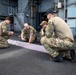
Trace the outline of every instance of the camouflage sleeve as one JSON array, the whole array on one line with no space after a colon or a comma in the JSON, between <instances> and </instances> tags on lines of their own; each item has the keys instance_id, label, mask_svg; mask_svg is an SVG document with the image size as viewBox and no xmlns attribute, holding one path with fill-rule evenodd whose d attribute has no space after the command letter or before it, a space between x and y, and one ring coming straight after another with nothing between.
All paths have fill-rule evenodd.
<instances>
[{"instance_id":1,"label":"camouflage sleeve","mask_svg":"<svg viewBox=\"0 0 76 75\"><path fill-rule=\"evenodd\" d=\"M47 28L46 26L45 36L48 38L52 37L54 30L54 26L52 22L50 21L48 24Z\"/></svg>"},{"instance_id":2,"label":"camouflage sleeve","mask_svg":"<svg viewBox=\"0 0 76 75\"><path fill-rule=\"evenodd\" d=\"M34 32L32 28L30 31L30 36L33 36Z\"/></svg>"},{"instance_id":3,"label":"camouflage sleeve","mask_svg":"<svg viewBox=\"0 0 76 75\"><path fill-rule=\"evenodd\" d=\"M45 36L45 30L41 29L40 34L41 36Z\"/></svg>"},{"instance_id":4,"label":"camouflage sleeve","mask_svg":"<svg viewBox=\"0 0 76 75\"><path fill-rule=\"evenodd\" d=\"M11 32L7 30L7 26L6 25L2 25L2 33L5 35L9 35L9 32Z\"/></svg>"},{"instance_id":5,"label":"camouflage sleeve","mask_svg":"<svg viewBox=\"0 0 76 75\"><path fill-rule=\"evenodd\" d=\"M26 32L27 31L23 28L21 32L21 35L24 36L25 36Z\"/></svg>"}]
</instances>

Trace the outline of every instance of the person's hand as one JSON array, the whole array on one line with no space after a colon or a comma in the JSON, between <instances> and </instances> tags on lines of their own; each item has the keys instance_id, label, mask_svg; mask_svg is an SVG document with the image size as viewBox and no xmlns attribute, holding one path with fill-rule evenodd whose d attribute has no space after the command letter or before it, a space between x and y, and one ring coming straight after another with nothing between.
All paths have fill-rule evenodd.
<instances>
[{"instance_id":1,"label":"person's hand","mask_svg":"<svg viewBox=\"0 0 76 75\"><path fill-rule=\"evenodd\" d=\"M42 34L43 37L44 35L44 31L43 30L41 34Z\"/></svg>"},{"instance_id":2,"label":"person's hand","mask_svg":"<svg viewBox=\"0 0 76 75\"><path fill-rule=\"evenodd\" d=\"M25 38L20 38L24 41L25 41Z\"/></svg>"},{"instance_id":3,"label":"person's hand","mask_svg":"<svg viewBox=\"0 0 76 75\"><path fill-rule=\"evenodd\" d=\"M29 43L28 41L27 45L31 44Z\"/></svg>"},{"instance_id":4,"label":"person's hand","mask_svg":"<svg viewBox=\"0 0 76 75\"><path fill-rule=\"evenodd\" d=\"M9 34L10 36L14 34L14 32L10 31Z\"/></svg>"},{"instance_id":5,"label":"person's hand","mask_svg":"<svg viewBox=\"0 0 76 75\"><path fill-rule=\"evenodd\" d=\"M43 28L43 32L45 30L45 26L43 24L42 30Z\"/></svg>"},{"instance_id":6,"label":"person's hand","mask_svg":"<svg viewBox=\"0 0 76 75\"><path fill-rule=\"evenodd\" d=\"M40 35L43 36L45 35L43 34L45 34L43 29L41 29Z\"/></svg>"}]
</instances>

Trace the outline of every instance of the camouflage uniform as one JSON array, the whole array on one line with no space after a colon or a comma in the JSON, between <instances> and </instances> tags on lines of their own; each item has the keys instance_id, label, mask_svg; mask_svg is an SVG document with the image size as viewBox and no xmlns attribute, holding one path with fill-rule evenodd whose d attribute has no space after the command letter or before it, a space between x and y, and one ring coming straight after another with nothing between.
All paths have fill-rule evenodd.
<instances>
[{"instance_id":1,"label":"camouflage uniform","mask_svg":"<svg viewBox=\"0 0 76 75\"><path fill-rule=\"evenodd\" d=\"M21 33L21 34L25 39L29 37L29 36L33 36L32 41L33 43L35 41L37 37L36 31L32 26L28 26L31 27L29 29L23 28L22 32Z\"/></svg>"},{"instance_id":2,"label":"camouflage uniform","mask_svg":"<svg viewBox=\"0 0 76 75\"><path fill-rule=\"evenodd\" d=\"M42 28L40 32L41 37L45 36L45 32L46 30ZM55 36L54 32L51 37L55 37Z\"/></svg>"},{"instance_id":3,"label":"camouflage uniform","mask_svg":"<svg viewBox=\"0 0 76 75\"><path fill-rule=\"evenodd\" d=\"M45 36L45 30L42 26L42 28L40 32L41 37ZM40 25L41 26L45 25L45 23L47 27L48 23L47 21L42 21ZM53 37L56 35L53 33L52 36Z\"/></svg>"},{"instance_id":4,"label":"camouflage uniform","mask_svg":"<svg viewBox=\"0 0 76 75\"><path fill-rule=\"evenodd\" d=\"M54 58L60 54L60 52L63 57L65 57L66 56L68 51L69 51L72 46L74 42L73 36L71 31L69 27L61 18L57 17L55 17L51 18L48 22L48 26L46 28L45 32L45 36L41 38L41 43L52 57ZM55 33L55 37L52 37L53 33Z\"/></svg>"},{"instance_id":5,"label":"camouflage uniform","mask_svg":"<svg viewBox=\"0 0 76 75\"><path fill-rule=\"evenodd\" d=\"M0 23L0 48L4 48L9 46L9 45L7 41L9 38L10 37L9 34L10 31L7 30L7 25L4 21Z\"/></svg>"}]
</instances>

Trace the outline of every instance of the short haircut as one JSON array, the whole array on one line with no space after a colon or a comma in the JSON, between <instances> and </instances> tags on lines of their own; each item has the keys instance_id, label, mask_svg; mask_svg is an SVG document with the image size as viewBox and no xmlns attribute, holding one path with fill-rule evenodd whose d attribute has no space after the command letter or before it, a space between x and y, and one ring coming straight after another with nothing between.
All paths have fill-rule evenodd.
<instances>
[{"instance_id":1,"label":"short haircut","mask_svg":"<svg viewBox=\"0 0 76 75\"><path fill-rule=\"evenodd\" d=\"M5 20L13 21L12 20L12 18L10 17L6 17Z\"/></svg>"},{"instance_id":2,"label":"short haircut","mask_svg":"<svg viewBox=\"0 0 76 75\"><path fill-rule=\"evenodd\" d=\"M42 21L40 25L41 26L45 25L46 24L47 26L48 22L46 21Z\"/></svg>"},{"instance_id":3,"label":"short haircut","mask_svg":"<svg viewBox=\"0 0 76 75\"><path fill-rule=\"evenodd\" d=\"M28 23L24 23L24 26L29 26Z\"/></svg>"}]
</instances>

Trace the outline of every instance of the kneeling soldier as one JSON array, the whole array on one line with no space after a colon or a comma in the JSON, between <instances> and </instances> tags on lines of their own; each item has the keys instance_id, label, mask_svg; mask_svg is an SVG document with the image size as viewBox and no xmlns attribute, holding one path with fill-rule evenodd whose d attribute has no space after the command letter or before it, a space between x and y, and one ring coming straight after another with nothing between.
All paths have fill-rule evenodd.
<instances>
[{"instance_id":1,"label":"kneeling soldier","mask_svg":"<svg viewBox=\"0 0 76 75\"><path fill-rule=\"evenodd\" d=\"M47 17L49 21L48 20L48 24L45 30L45 36L41 38L41 43L45 48L51 56L54 61L59 62L63 61L63 57L67 57L70 56L73 61L75 58L75 53L74 49L71 49L72 45L73 47L74 41L73 35L69 27L65 21L64 21L60 18L56 16L55 17L55 13L52 9L48 9L46 13ZM55 36L53 38L52 36L54 32Z\"/></svg>"},{"instance_id":2,"label":"kneeling soldier","mask_svg":"<svg viewBox=\"0 0 76 75\"><path fill-rule=\"evenodd\" d=\"M9 45L7 41L10 37L11 36L15 33L11 31L8 31L7 29L7 25L11 22L11 18L10 17L6 17L5 20L0 23L0 48L5 48L9 47Z\"/></svg>"},{"instance_id":3,"label":"kneeling soldier","mask_svg":"<svg viewBox=\"0 0 76 75\"><path fill-rule=\"evenodd\" d=\"M33 27L28 25L28 23L26 23L25 22L24 27L21 33L21 40L24 41L31 43L36 41L37 40L37 36L36 31Z\"/></svg>"}]
</instances>

